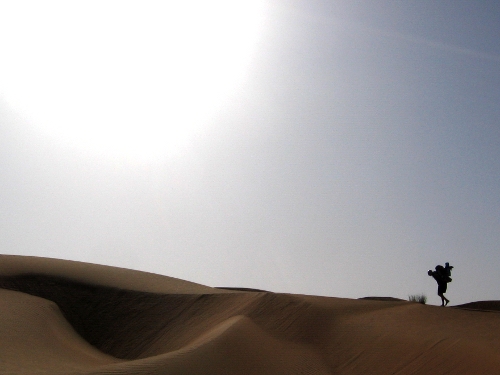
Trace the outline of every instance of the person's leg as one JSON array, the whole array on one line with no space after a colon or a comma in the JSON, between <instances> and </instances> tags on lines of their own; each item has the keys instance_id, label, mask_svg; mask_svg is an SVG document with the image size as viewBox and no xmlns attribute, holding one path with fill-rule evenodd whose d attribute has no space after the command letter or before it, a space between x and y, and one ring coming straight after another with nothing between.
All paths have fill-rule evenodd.
<instances>
[{"instance_id":1,"label":"person's leg","mask_svg":"<svg viewBox=\"0 0 500 375\"><path fill-rule=\"evenodd\" d=\"M438 293L438 295L441 299L442 303L441 306L445 306L445 298L443 294L442 293Z\"/></svg>"},{"instance_id":2,"label":"person's leg","mask_svg":"<svg viewBox=\"0 0 500 375\"><path fill-rule=\"evenodd\" d=\"M442 283L438 284L438 295L440 296L442 303L441 307L442 306L445 306L445 300L446 302L446 306L449 302L449 301L445 296L444 298L444 293L445 293L447 288L447 284L445 283Z\"/></svg>"}]
</instances>

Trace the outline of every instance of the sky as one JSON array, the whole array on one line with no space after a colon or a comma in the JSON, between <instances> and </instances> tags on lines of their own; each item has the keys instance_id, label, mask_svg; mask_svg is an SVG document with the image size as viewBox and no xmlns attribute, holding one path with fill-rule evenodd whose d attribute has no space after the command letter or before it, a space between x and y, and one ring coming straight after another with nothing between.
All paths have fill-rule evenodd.
<instances>
[{"instance_id":1,"label":"sky","mask_svg":"<svg viewBox=\"0 0 500 375\"><path fill-rule=\"evenodd\" d=\"M454 268L447 295L453 304L500 298L500 3L494 1L291 1L213 2L98 1L0 1L0 253L76 260L152 272L208 285L256 288L270 291L340 297L390 296L405 299L410 295L425 293L430 304L440 304L435 282L426 271L448 261Z\"/></svg>"}]
</instances>

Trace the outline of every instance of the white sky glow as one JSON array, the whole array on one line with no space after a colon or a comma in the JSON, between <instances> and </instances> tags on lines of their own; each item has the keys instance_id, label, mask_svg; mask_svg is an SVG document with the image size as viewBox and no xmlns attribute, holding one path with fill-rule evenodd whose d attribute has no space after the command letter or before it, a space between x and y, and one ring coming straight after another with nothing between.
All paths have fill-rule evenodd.
<instances>
[{"instance_id":1,"label":"white sky glow","mask_svg":"<svg viewBox=\"0 0 500 375\"><path fill-rule=\"evenodd\" d=\"M48 136L64 147L76 148L81 152L115 157L138 158L155 158L175 154L187 145L192 138L200 135L210 118L243 80L263 27L264 4L258 1L248 2L216 1L156 2L101 1L79 2L69 1L35 2L13 1L4 6L0 16L0 48L3 55L10 58L0 60L0 93L9 104L24 114L42 136Z\"/></svg>"}]
</instances>

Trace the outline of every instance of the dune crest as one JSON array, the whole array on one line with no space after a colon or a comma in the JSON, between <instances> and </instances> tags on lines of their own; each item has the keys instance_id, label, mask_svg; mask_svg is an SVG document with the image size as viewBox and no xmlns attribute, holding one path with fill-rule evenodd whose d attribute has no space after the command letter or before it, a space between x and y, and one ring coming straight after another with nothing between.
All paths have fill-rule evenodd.
<instances>
[{"instance_id":1,"label":"dune crest","mask_svg":"<svg viewBox=\"0 0 500 375\"><path fill-rule=\"evenodd\" d=\"M475 311L422 305L388 298L358 300L296 295L244 290L218 289L163 276L84 263L28 257L0 256L0 350L1 373L32 374L197 374L385 374L389 373L408 374L492 374L500 367L500 313Z\"/></svg>"}]
</instances>

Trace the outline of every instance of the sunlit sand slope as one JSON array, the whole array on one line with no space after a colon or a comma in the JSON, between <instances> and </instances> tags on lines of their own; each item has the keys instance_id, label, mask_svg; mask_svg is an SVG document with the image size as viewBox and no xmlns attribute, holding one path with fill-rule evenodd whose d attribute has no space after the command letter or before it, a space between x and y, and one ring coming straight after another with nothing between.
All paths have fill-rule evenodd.
<instances>
[{"instance_id":1,"label":"sunlit sand slope","mask_svg":"<svg viewBox=\"0 0 500 375\"><path fill-rule=\"evenodd\" d=\"M0 289L0 374L8 373L17 374L30 373L36 370L58 373L69 373L118 362L118 360L103 353L90 345L76 333L64 318L55 303L47 300L22 293L4 290Z\"/></svg>"},{"instance_id":2,"label":"sunlit sand slope","mask_svg":"<svg viewBox=\"0 0 500 375\"><path fill-rule=\"evenodd\" d=\"M134 271L68 261L26 257L0 256L0 374L368 374L494 374L500 367L500 313L435 307L400 301L357 300L257 292L220 290L172 278Z\"/></svg>"}]
</instances>

